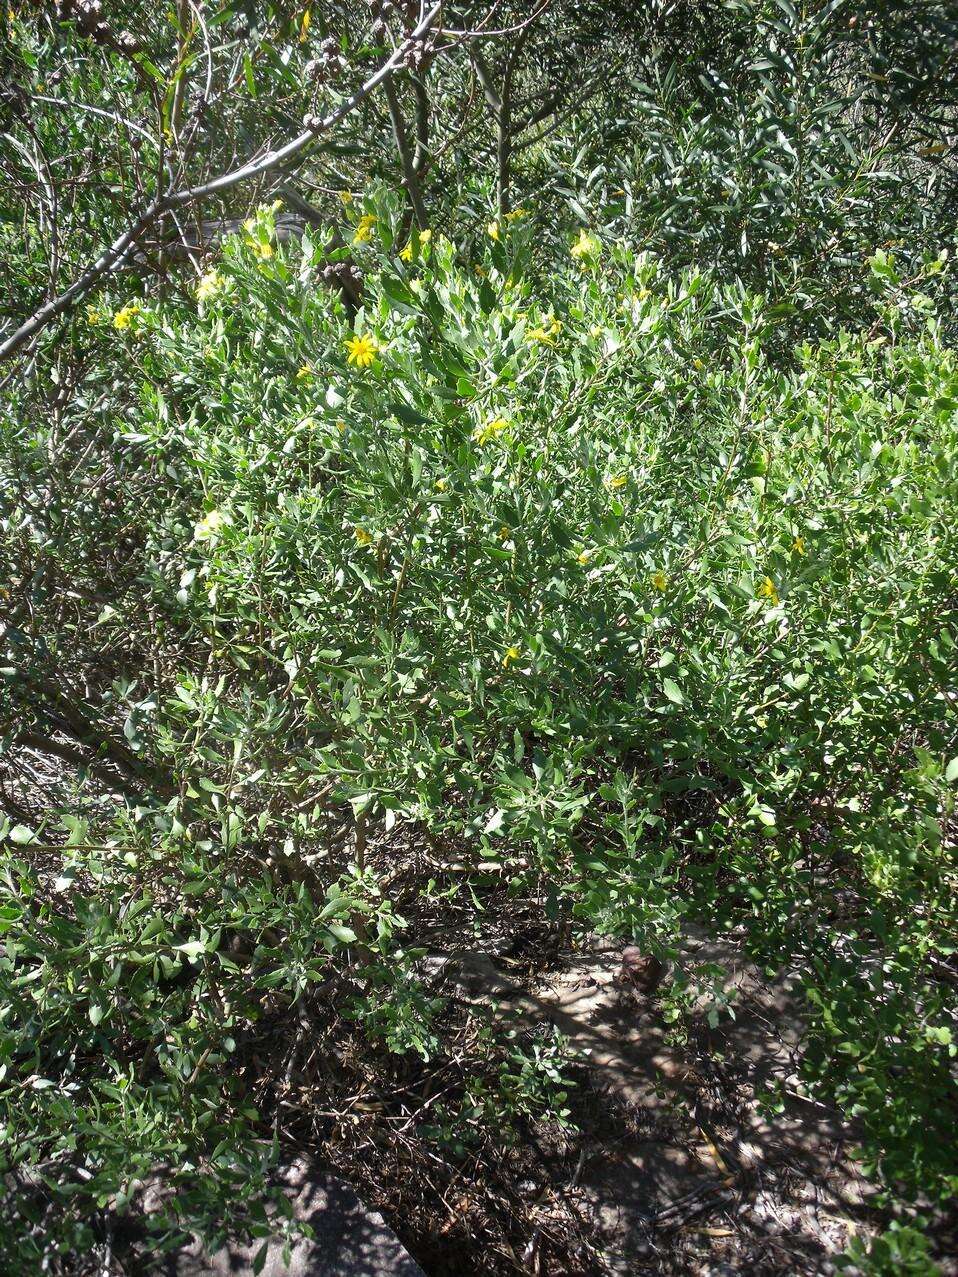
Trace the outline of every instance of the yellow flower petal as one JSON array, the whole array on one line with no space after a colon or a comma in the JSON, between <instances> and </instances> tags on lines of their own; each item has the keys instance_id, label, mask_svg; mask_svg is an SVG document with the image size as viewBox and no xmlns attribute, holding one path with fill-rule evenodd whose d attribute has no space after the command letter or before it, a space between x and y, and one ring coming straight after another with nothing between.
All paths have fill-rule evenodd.
<instances>
[{"instance_id":1,"label":"yellow flower petal","mask_svg":"<svg viewBox=\"0 0 958 1277\"><path fill-rule=\"evenodd\" d=\"M218 272L214 270L203 275L196 286L196 296L199 302L204 302L210 300L223 290L226 282L223 276Z\"/></svg>"},{"instance_id":2,"label":"yellow flower petal","mask_svg":"<svg viewBox=\"0 0 958 1277\"><path fill-rule=\"evenodd\" d=\"M229 516L218 510L212 510L196 523L194 530L194 540L199 542L215 540L222 528L232 523Z\"/></svg>"},{"instance_id":3,"label":"yellow flower petal","mask_svg":"<svg viewBox=\"0 0 958 1277\"><path fill-rule=\"evenodd\" d=\"M765 576L757 589L760 597L768 599L772 606L776 606L779 602L779 596L773 581L769 576Z\"/></svg>"},{"instance_id":4,"label":"yellow flower petal","mask_svg":"<svg viewBox=\"0 0 958 1277\"><path fill-rule=\"evenodd\" d=\"M578 260L591 259L597 257L601 251L601 241L583 227L577 240L570 250L573 257Z\"/></svg>"},{"instance_id":5,"label":"yellow flower petal","mask_svg":"<svg viewBox=\"0 0 958 1277\"><path fill-rule=\"evenodd\" d=\"M473 435L474 439L480 444L485 444L507 429L510 423L507 419L501 417L493 419L483 426L476 428Z\"/></svg>"},{"instance_id":6,"label":"yellow flower petal","mask_svg":"<svg viewBox=\"0 0 958 1277\"><path fill-rule=\"evenodd\" d=\"M368 367L373 363L380 348L376 338L368 334L354 336L346 341L347 352L347 363L360 368Z\"/></svg>"},{"instance_id":7,"label":"yellow flower petal","mask_svg":"<svg viewBox=\"0 0 958 1277\"><path fill-rule=\"evenodd\" d=\"M112 322L115 329L122 331L129 328L135 316L141 313L141 307L136 303L129 303L114 314Z\"/></svg>"}]
</instances>

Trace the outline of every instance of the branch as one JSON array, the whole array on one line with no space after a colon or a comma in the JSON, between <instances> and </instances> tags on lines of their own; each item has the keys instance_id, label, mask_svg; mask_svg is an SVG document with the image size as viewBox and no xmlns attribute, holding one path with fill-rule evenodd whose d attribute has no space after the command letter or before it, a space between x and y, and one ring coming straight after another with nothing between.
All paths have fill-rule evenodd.
<instances>
[{"instance_id":1,"label":"branch","mask_svg":"<svg viewBox=\"0 0 958 1277\"><path fill-rule=\"evenodd\" d=\"M405 123L393 80L389 79L385 82L383 87L388 106L393 132L404 175L404 182L417 226L422 229L429 223L421 195L413 154L410 146Z\"/></svg>"},{"instance_id":2,"label":"branch","mask_svg":"<svg viewBox=\"0 0 958 1277\"><path fill-rule=\"evenodd\" d=\"M132 777L122 770L115 772L104 764L104 759L90 758L78 749L47 735L28 731L20 734L16 742L18 746L30 749L34 752L55 757L75 767L85 769L89 774L98 778L111 788L119 789L128 797L134 800L140 800L148 789L147 782L141 777ZM107 759L112 762L116 764L116 759Z\"/></svg>"},{"instance_id":3,"label":"branch","mask_svg":"<svg viewBox=\"0 0 958 1277\"><path fill-rule=\"evenodd\" d=\"M599 77L594 77L577 89L577 96L573 99L572 90L560 90L554 93L515 126L517 135L531 128L553 115L558 115L562 108L578 109L588 101L600 83Z\"/></svg>"},{"instance_id":4,"label":"branch","mask_svg":"<svg viewBox=\"0 0 958 1277\"><path fill-rule=\"evenodd\" d=\"M515 149L520 152L538 144L553 133L578 110L585 106L588 101L599 91L600 85L598 81L593 81L587 88L586 92L569 105L563 113L556 110L554 117L550 123L533 136L517 143ZM534 117L516 128L515 132L518 137L537 121Z\"/></svg>"},{"instance_id":5,"label":"branch","mask_svg":"<svg viewBox=\"0 0 958 1277\"><path fill-rule=\"evenodd\" d=\"M115 240L69 288L38 310L0 345L0 359L8 358L89 292L92 287L123 260L129 250L148 229L168 213L221 192L287 164L319 136L333 127L348 115L393 73L414 41L420 39L432 26L442 9L442 0L438 1L378 70L342 104L324 118L311 118L304 131L283 146L200 185L157 197L139 214L134 223Z\"/></svg>"},{"instance_id":6,"label":"branch","mask_svg":"<svg viewBox=\"0 0 958 1277\"><path fill-rule=\"evenodd\" d=\"M413 74L410 78L415 100L416 140L413 167L418 178L422 178L426 171L429 161L430 111L429 97L421 74Z\"/></svg>"},{"instance_id":7,"label":"branch","mask_svg":"<svg viewBox=\"0 0 958 1277\"><path fill-rule=\"evenodd\" d=\"M528 28L551 4L553 0L542 0L538 7L533 13L517 22L505 27L487 29L481 23L479 27L464 30L444 29L444 35L468 39L491 38L514 34ZM498 1L493 7L493 11L499 7Z\"/></svg>"},{"instance_id":8,"label":"branch","mask_svg":"<svg viewBox=\"0 0 958 1277\"><path fill-rule=\"evenodd\" d=\"M178 31L178 53L177 64L174 72L175 80L174 94L170 114L170 128L174 137L178 139L186 93L187 81L187 70L186 59L193 33L190 22L190 0L176 0L176 20Z\"/></svg>"},{"instance_id":9,"label":"branch","mask_svg":"<svg viewBox=\"0 0 958 1277\"><path fill-rule=\"evenodd\" d=\"M472 62L484 95L493 115L497 117L501 107L500 96L494 85L490 69L481 54L478 48L471 51Z\"/></svg>"},{"instance_id":10,"label":"branch","mask_svg":"<svg viewBox=\"0 0 958 1277\"><path fill-rule=\"evenodd\" d=\"M159 143L154 135L141 126L117 113L80 102L70 102L40 94L32 94L32 100L67 109L74 109L87 112L109 120L131 130L146 140L154 149L159 149Z\"/></svg>"}]
</instances>

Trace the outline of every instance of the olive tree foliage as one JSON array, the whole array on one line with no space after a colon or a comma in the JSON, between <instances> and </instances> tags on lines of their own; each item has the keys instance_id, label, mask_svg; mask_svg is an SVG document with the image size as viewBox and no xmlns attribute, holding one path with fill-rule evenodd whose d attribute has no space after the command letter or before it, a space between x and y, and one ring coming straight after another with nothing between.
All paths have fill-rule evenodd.
<instances>
[{"instance_id":1,"label":"olive tree foliage","mask_svg":"<svg viewBox=\"0 0 958 1277\"><path fill-rule=\"evenodd\" d=\"M205 221L218 212L243 213L279 179L307 175L312 197L361 188L372 172L398 180L419 226L431 219L424 188L444 176L442 157L483 119L482 100L491 105L499 138L498 164L501 207L508 204L510 160L522 132L557 120L601 83L616 25L593 4L506 5L500 0L441 6L374 0L340 0L332 5L209 3L180 0L159 15L144 3L104 7L95 0L64 0L56 5L9 12L6 23L3 161L7 183L3 221L11 250L22 235L30 247L12 282L11 315L24 318L62 297L43 323L67 313L105 273L145 257L162 272L167 263L163 245L203 242ZM42 323L20 334L8 320L2 351L10 355L30 341ZM359 112L349 137L334 125Z\"/></svg>"},{"instance_id":2,"label":"olive tree foliage","mask_svg":"<svg viewBox=\"0 0 958 1277\"><path fill-rule=\"evenodd\" d=\"M158 25L146 5L129 7L134 30L118 30L119 9L105 16L99 3L66 1L30 23L20 23L11 10L11 82L6 94L9 115L18 115L25 140L8 131L3 136L15 163L24 171L11 187L15 199L31 188L40 210L24 206L24 229L39 230L45 303L4 340L0 356L14 354L48 324L73 308L105 274L131 263L141 243L170 221L182 243L190 239L180 219L198 218L201 203L282 175L381 86L392 108L397 98L388 78L399 65L418 66L438 41L446 51L485 34L499 5L464 5L457 19L441 5L376 3L331 7L314 21L312 5L297 12L281 5L258 8L227 4L215 10L183 0ZM74 243L73 231L90 203L98 205L99 216ZM63 186L74 189L74 204L62 209L57 193ZM83 269L79 255L87 244L102 249ZM405 156L403 132L393 111L399 155ZM416 187L411 172L406 188L415 203Z\"/></svg>"},{"instance_id":3,"label":"olive tree foliage","mask_svg":"<svg viewBox=\"0 0 958 1277\"><path fill-rule=\"evenodd\" d=\"M626 79L531 153L523 181L582 222L633 234L650 250L748 282L778 304L788 342L808 327L833 323L835 302L843 319L858 321L867 310L867 291L860 286L860 262L877 246L898 249L919 270L922 253L949 246L953 232L949 215L958 179L955 157L957 21L953 6L897 4L877 6L841 0L797 5L788 0L737 0L719 9L677 5L629 67Z\"/></svg>"},{"instance_id":4,"label":"olive tree foliage","mask_svg":"<svg viewBox=\"0 0 958 1277\"><path fill-rule=\"evenodd\" d=\"M575 218L615 212L643 230L647 244L680 249L688 260L732 259L731 273L770 271L772 286L792 287L777 267L796 258L821 278L823 261L856 265L876 228L913 233L902 205L941 210L955 187L950 139L955 117L955 18L947 4L879 6L860 0L738 0L719 8L693 0L600 4L593 0L541 0L535 6L488 0L441 6L373 0L338 0L333 5L176 2L157 18L150 5L64 1L7 15L2 138L5 249L18 255L1 352L23 349L43 326L72 310L104 273L144 260L164 273L171 243L203 243L216 216L240 215L290 177L328 214L331 195L361 190L372 175L388 179L405 190L411 222L440 225L462 202L481 220L490 210L502 217L531 190L551 189L563 214ZM902 201L902 191L917 181L925 189L922 201Z\"/></svg>"}]
</instances>

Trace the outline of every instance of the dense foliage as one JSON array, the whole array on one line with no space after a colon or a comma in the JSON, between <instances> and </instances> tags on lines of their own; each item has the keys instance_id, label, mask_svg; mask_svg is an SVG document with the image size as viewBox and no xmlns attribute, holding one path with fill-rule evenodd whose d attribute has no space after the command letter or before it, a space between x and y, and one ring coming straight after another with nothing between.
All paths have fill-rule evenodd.
<instances>
[{"instance_id":1,"label":"dense foliage","mask_svg":"<svg viewBox=\"0 0 958 1277\"><path fill-rule=\"evenodd\" d=\"M873 24L865 7L777 2L712 15L684 5L672 19L614 13L588 47L598 82L578 100L567 40L599 19L571 4L528 34L529 64L507 46L402 72L412 117L431 74L431 126L414 176L392 113L371 97L333 158L314 154L300 176L323 210L298 238L279 242L280 203L239 190L250 216L190 275L106 274L6 380L0 433L1 813L0 1154L9 1181L0 1248L10 1272L89 1255L158 1167L174 1190L146 1222L154 1255L195 1227L214 1237L240 1215L256 1233L285 1130L281 1102L316 1035L331 1059L443 1061L453 1080L418 1134L449 1159L543 1118L567 1124L571 1064L560 1041L522 1045L489 1031L465 1054L457 1010L428 983L421 957L482 935L486 914L534 907L561 941L598 930L670 960L674 1018L715 975L686 962L681 939L690 926L733 937L761 966L794 970L810 1013L800 1088L847 1116L895 1229L848 1258L872 1272L934 1272L921 1229L957 1191L955 813L958 790L958 372L944 193L955 174L935 139L954 117L921 87L939 47L917 21ZM119 156L130 190L71 183L60 214L2 213L17 321L114 234L152 179ZM276 134L312 36L302 11L283 15L289 54L236 5L221 7L222 59L239 98L221 158ZM110 51L70 23L16 18L18 75L40 77L65 42L63 96L143 105ZM35 157L85 164L56 107L31 125ZM175 83L157 51L147 67L176 153ZM619 95L602 76L637 41L648 71ZM503 171L503 85L527 110ZM359 299L329 287L331 263L362 276ZM878 75L895 88L874 102L859 92ZM460 110L475 86L490 110Z\"/></svg>"}]
</instances>

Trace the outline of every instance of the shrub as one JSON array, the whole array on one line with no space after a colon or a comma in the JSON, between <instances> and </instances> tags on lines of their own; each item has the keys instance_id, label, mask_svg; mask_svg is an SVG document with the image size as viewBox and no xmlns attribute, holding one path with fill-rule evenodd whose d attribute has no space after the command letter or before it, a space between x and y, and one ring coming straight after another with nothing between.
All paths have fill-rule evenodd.
<instances>
[{"instance_id":1,"label":"shrub","mask_svg":"<svg viewBox=\"0 0 958 1277\"><path fill-rule=\"evenodd\" d=\"M405 961L384 875L422 842L448 853L476 891L543 898L550 917L672 952L687 920L747 929L751 950L768 963L799 962L814 1010L806 1080L860 1118L873 1170L905 1198L954 1190L954 873L958 370L916 280L900 281L888 256L873 259L874 325L797 349L787 366L768 359L776 328L761 298L694 272L674 277L651 259L583 231L545 294L525 274L534 221L496 222L480 255L466 261L443 236L401 235L399 209L381 192L355 213L366 294L357 314L317 283L324 235L274 253L268 210L230 242L196 298L140 307L129 324L96 324L84 338L99 361L127 361L139 397L98 427L119 471L149 477L119 495L118 527L137 525L124 573L95 617L99 639L122 657L103 698L143 779L135 807L82 787L42 829L11 828L6 874L2 1093L7 1160L38 1167L62 1201L102 1204L158 1160L180 1168L183 1218L205 1216L193 1167L210 1163L225 1184L257 1179L270 1149L249 1098L231 1091L227 1061L279 997L294 1000L362 952L368 1033L399 1051L436 1052L434 1009L418 986L387 974ZM43 511L5 502L6 529L55 575L89 559L88 529L56 535ZM6 695L41 722L51 707L23 655L40 650L27 622L7 635ZM43 457L44 430L6 426L7 473ZM356 823L347 849L332 836L344 810ZM97 306L116 315L130 299L102 297ZM367 833L376 846L376 874L363 853Z\"/></svg>"}]
</instances>

